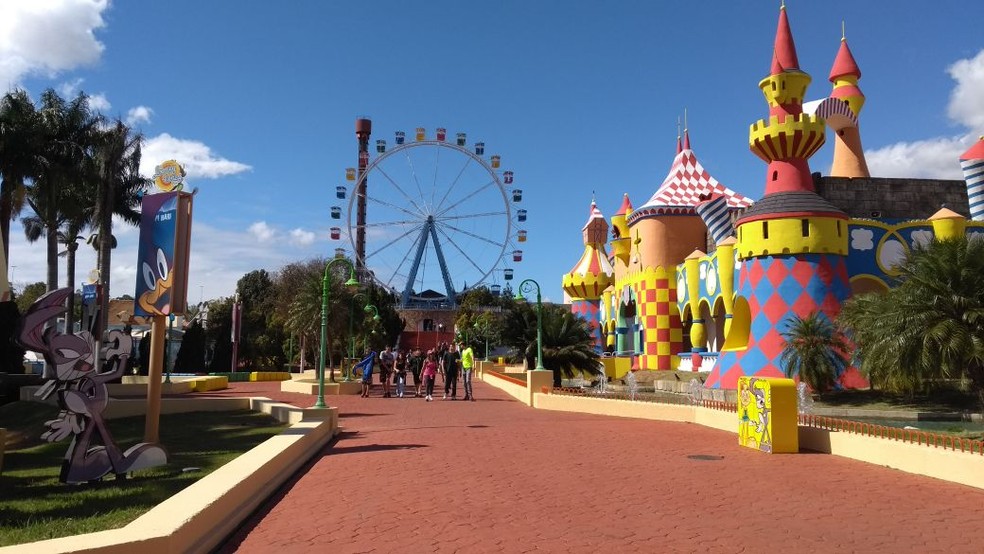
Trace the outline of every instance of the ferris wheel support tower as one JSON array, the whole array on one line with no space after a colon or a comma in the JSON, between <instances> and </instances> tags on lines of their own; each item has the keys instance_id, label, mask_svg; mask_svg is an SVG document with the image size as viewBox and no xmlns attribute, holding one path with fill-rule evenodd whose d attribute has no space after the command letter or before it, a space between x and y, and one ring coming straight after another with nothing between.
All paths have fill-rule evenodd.
<instances>
[{"instance_id":1,"label":"ferris wheel support tower","mask_svg":"<svg viewBox=\"0 0 984 554\"><path fill-rule=\"evenodd\" d=\"M357 205L356 250L354 254L356 265L356 271L361 281L366 273L365 262L365 248L366 240L365 236L366 216L366 193L368 180L365 174L369 159L368 145L370 138L372 125L371 120L366 117L358 117L355 123L355 127L358 144L358 172L357 179L358 187L356 191Z\"/></svg>"}]
</instances>

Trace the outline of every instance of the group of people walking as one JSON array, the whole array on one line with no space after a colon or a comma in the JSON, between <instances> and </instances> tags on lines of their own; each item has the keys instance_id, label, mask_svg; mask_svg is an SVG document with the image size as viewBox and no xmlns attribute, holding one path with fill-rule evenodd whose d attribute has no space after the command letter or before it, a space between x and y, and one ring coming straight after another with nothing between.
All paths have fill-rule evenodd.
<instances>
[{"instance_id":1,"label":"group of people walking","mask_svg":"<svg viewBox=\"0 0 984 554\"><path fill-rule=\"evenodd\" d=\"M378 355L378 378L383 390L383 398L393 397L404 398L407 393L406 389L408 374L413 377L413 397L423 396L427 401L432 401L435 382L438 375L442 376L444 387L444 399L457 400L458 381L460 376L464 391L463 400L475 401L472 386L472 382L475 359L473 349L465 344L441 343L437 348L431 349L425 353L420 349L394 351L389 345ZM375 352L371 353L353 369L362 368L362 396L369 398L376 357Z\"/></svg>"}]
</instances>

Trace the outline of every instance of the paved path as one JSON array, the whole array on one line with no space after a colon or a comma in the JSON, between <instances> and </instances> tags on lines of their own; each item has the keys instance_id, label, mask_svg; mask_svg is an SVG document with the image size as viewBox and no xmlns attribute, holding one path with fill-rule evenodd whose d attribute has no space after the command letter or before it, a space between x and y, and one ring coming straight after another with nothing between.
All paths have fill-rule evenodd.
<instances>
[{"instance_id":1,"label":"paved path","mask_svg":"<svg viewBox=\"0 0 984 554\"><path fill-rule=\"evenodd\" d=\"M221 552L589 552L593 554L632 552L983 552L984 544L984 491L827 455L767 455L737 446L735 435L694 425L532 410L484 383L476 383L477 403L330 396L329 403L340 407L343 434L297 475L226 543ZM713 460L695 460L691 455L708 455Z\"/></svg>"}]
</instances>

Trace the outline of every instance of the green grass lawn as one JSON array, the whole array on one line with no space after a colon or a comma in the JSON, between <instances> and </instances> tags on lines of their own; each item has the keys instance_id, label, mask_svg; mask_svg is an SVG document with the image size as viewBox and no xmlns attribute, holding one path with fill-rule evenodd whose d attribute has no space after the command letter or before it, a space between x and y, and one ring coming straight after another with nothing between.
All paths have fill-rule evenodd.
<instances>
[{"instance_id":1,"label":"green grass lawn","mask_svg":"<svg viewBox=\"0 0 984 554\"><path fill-rule=\"evenodd\" d=\"M928 412L981 412L981 406L975 394L953 388L943 388L925 394L910 396L890 393L877 390L849 390L826 393L820 396L817 405L825 407L852 408L875 410L894 410Z\"/></svg>"},{"instance_id":2,"label":"green grass lawn","mask_svg":"<svg viewBox=\"0 0 984 554\"><path fill-rule=\"evenodd\" d=\"M166 466L135 472L127 480L117 480L110 475L97 484L67 485L58 481L61 463L69 445L68 441L50 444L39 441L45 421L54 418L58 408L36 403L16 402L0 407L0 426L8 429L8 443L0 479L0 546L10 545L121 527L179 491L246 451L284 430L285 426L267 415L250 411L208 412L162 415L160 425L161 443L168 452L169 462ZM119 446L124 450L143 439L144 416L108 421L109 428Z\"/></svg>"}]
</instances>

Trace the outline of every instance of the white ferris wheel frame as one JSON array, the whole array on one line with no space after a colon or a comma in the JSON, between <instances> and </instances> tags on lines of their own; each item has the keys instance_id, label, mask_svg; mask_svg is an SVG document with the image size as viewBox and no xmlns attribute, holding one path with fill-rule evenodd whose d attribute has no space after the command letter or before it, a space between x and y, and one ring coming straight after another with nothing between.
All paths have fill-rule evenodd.
<instances>
[{"instance_id":1,"label":"white ferris wheel frame","mask_svg":"<svg viewBox=\"0 0 984 554\"><path fill-rule=\"evenodd\" d=\"M513 221L512 208L509 195L496 169L482 157L467 148L452 142L436 140L406 141L376 155L361 173L356 181L349 202L347 229L354 259L359 257L356 242L358 224L357 219L357 203L362 186L377 167L388 158L415 148L426 147L446 148L464 155L471 159L462 168L459 174L463 173L469 163L474 162L489 175L491 182L482 185L451 207L460 204L466 199L474 196L489 186L495 185L502 198L504 208L505 232L499 252L479 279L466 289L453 291L457 294L482 286L502 263L508 249L512 243ZM381 286L390 290L395 288L373 273L367 259L360 259L360 265L366 269L372 279ZM387 180L406 198L411 199L412 195L408 194L380 169L377 173ZM413 226L419 232L427 223L427 217L420 213L420 223ZM473 236L478 238L494 245L494 240L485 237ZM369 201L367 197L367 226L373 225L368 221ZM370 258L372 253L367 251L364 258ZM392 242L408 236L407 232ZM449 185L449 189L455 186L457 180ZM474 266L479 267L477 263L468 258ZM445 213L450 207L445 209L440 213ZM395 291L401 294L405 291Z\"/></svg>"}]
</instances>

